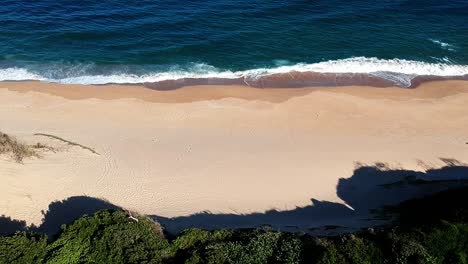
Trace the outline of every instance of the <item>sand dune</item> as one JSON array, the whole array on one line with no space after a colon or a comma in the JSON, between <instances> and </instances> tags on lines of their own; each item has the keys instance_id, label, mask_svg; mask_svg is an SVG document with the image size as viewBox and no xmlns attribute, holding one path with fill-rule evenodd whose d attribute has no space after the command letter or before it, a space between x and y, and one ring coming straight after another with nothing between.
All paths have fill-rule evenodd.
<instances>
[{"instance_id":1,"label":"sand dune","mask_svg":"<svg viewBox=\"0 0 468 264\"><path fill-rule=\"evenodd\" d=\"M445 165L439 158L452 158L468 164L468 82L460 81L428 82L415 89L357 87L281 89L258 89L236 86L193 86L170 91L157 91L137 86L86 86L51 84L35 82L0 82L0 131L13 135L27 142L44 142L60 149L56 152L45 153L42 158L27 159L22 165L0 156L0 214L39 225L42 218L41 210L45 210L52 201L80 195L104 198L117 205L143 213L168 217L183 216L207 210L217 213L242 213L263 212L270 209L287 210L300 206L310 205L310 198L343 203L336 193L337 180L352 176L357 163L366 164L385 162L391 167L420 171L432 167L436 168ZM36 133L51 134L93 149L96 153L52 138L33 135Z\"/></svg>"}]
</instances>

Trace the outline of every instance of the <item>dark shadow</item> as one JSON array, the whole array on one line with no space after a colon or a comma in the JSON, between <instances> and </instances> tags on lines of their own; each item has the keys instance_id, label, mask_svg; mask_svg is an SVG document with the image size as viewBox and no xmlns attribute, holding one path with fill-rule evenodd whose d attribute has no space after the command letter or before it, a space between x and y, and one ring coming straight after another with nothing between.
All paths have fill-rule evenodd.
<instances>
[{"instance_id":1,"label":"dark shadow","mask_svg":"<svg viewBox=\"0 0 468 264\"><path fill-rule=\"evenodd\" d=\"M285 231L303 231L313 234L334 234L388 223L390 219L381 219L382 214L374 213L388 206L396 205L407 200L425 196L446 190L468 186L468 166L452 159L440 159L447 165L438 169L428 169L424 172L390 168L386 163L377 163L370 165L359 164L350 178L341 178L337 185L337 194L346 204L311 199L311 204L307 206L285 211L272 210L260 213L242 214L213 214L207 211L187 216L168 218L155 215L150 216L161 223L169 233L175 233L188 228L216 229L231 228L251 228L264 226ZM13 220L4 216L0 217L0 234L4 235L20 230L28 230L52 235L58 233L62 224L69 224L83 215L89 215L103 209L122 209L104 200L83 196L75 196L65 200L52 202L44 213L43 223L37 227L27 227L24 221Z\"/></svg>"},{"instance_id":2,"label":"dark shadow","mask_svg":"<svg viewBox=\"0 0 468 264\"><path fill-rule=\"evenodd\" d=\"M386 208L386 213L396 216L396 221L400 227L408 227L410 228L416 226L436 224L442 220L446 221L468 223L468 187L460 187L460 188L443 191L427 197L416 199L412 199L399 204L397 206Z\"/></svg>"},{"instance_id":3,"label":"dark shadow","mask_svg":"<svg viewBox=\"0 0 468 264\"><path fill-rule=\"evenodd\" d=\"M192 215L172 218L168 218L156 216L151 216L157 221L161 223L169 233L176 233L188 228L217 229L242 228L250 228L254 227L267 226L285 231L313 231L312 228L320 226L345 226L346 222L342 219L352 219L356 216L356 212L344 205L337 203L312 199L312 205L304 207L298 207L292 210L284 211L271 210L263 213L241 214L213 214L209 212L203 212Z\"/></svg>"},{"instance_id":4,"label":"dark shadow","mask_svg":"<svg viewBox=\"0 0 468 264\"><path fill-rule=\"evenodd\" d=\"M75 220L85 215L91 215L100 210L107 209L119 209L121 208L106 201L101 199L84 196L74 196L61 201L52 202L49 206L47 211L42 211L43 217L41 225L28 227L24 221L13 220L4 216L0 217L0 235L6 235L11 234L17 231L23 231L27 230L39 233L44 233L48 235L54 235L58 233L63 224L70 224Z\"/></svg>"},{"instance_id":5,"label":"dark shadow","mask_svg":"<svg viewBox=\"0 0 468 264\"><path fill-rule=\"evenodd\" d=\"M43 217L42 225L34 228L34 231L49 234L56 234L60 229L61 225L71 223L84 215L91 215L100 210L107 209L121 209L107 201L100 199L84 196L75 196L64 200L52 202L49 206L47 211L42 211Z\"/></svg>"},{"instance_id":6,"label":"dark shadow","mask_svg":"<svg viewBox=\"0 0 468 264\"><path fill-rule=\"evenodd\" d=\"M0 219L0 236L8 235L13 233L17 231L24 231L27 229L25 220L23 221L12 219L1 214Z\"/></svg>"},{"instance_id":7,"label":"dark shadow","mask_svg":"<svg viewBox=\"0 0 468 264\"><path fill-rule=\"evenodd\" d=\"M380 219L381 214L375 213L387 206L395 205L407 200L421 197L449 189L468 186L468 166L452 159L441 159L447 166L437 169L429 169L423 172L399 169L391 169L387 164L381 163L370 165L359 165L351 177L340 179L337 185L337 194L348 206L336 203L312 199L311 205L286 211L271 210L264 213L257 213L241 215L235 214L213 214L209 212L198 213L193 215L171 218L152 216L166 228L168 232L175 233L187 228L199 228L210 229L255 227L267 225L273 228L288 231L307 231L313 234L331 234L350 231L362 228L388 223L389 219Z\"/></svg>"},{"instance_id":8,"label":"dark shadow","mask_svg":"<svg viewBox=\"0 0 468 264\"><path fill-rule=\"evenodd\" d=\"M461 164L455 160L447 159L440 159L446 163L446 166L439 169L430 169L424 172L420 172L400 169L391 169L387 164L377 163L373 166L362 166L356 169L351 177L346 179L340 179L337 186L337 195L344 201L358 212L365 213L373 209L378 209L385 205L393 205L409 199L420 197L445 190L451 188L455 188L468 183L468 167Z\"/></svg>"}]
</instances>

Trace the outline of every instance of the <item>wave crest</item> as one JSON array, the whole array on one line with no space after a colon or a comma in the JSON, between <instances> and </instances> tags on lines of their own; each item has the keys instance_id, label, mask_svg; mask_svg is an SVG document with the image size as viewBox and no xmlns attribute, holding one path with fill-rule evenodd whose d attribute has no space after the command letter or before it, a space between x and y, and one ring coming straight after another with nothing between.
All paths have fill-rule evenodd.
<instances>
[{"instance_id":1,"label":"wave crest","mask_svg":"<svg viewBox=\"0 0 468 264\"><path fill-rule=\"evenodd\" d=\"M138 74L122 70L112 70L102 73L103 69L96 71L96 67L83 66L77 70L75 65L71 71L58 65L44 71L15 67L0 69L0 81L11 81L34 80L70 84L128 84L151 83L189 78L200 79L237 79L241 78L253 80L272 75L296 72L302 73L306 72L319 73L350 74L366 74L390 81L398 85L407 86L411 85L411 80L418 76L461 76L468 75L468 65L459 65L444 63L430 63L400 59L385 60L376 58L355 57L346 59L327 61L309 64L301 63L293 65L279 66L272 68L261 68L242 71L236 71L222 70L206 64L194 64L188 68L172 67L165 71L156 71Z\"/></svg>"}]
</instances>

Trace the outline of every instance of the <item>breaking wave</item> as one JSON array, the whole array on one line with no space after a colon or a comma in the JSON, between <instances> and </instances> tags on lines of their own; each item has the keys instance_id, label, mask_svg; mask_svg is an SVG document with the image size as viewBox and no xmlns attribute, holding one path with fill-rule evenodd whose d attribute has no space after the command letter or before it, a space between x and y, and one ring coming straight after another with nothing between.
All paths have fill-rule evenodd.
<instances>
[{"instance_id":1,"label":"breaking wave","mask_svg":"<svg viewBox=\"0 0 468 264\"><path fill-rule=\"evenodd\" d=\"M399 86L410 86L413 79L419 76L432 76L451 77L468 75L468 65L460 65L445 63L431 63L400 59L387 60L383 59L362 57L356 57L345 59L327 61L309 64L302 63L291 65L275 64L280 66L269 68L262 68L240 71L223 70L206 64L193 64L188 67L168 67L164 70L132 70L127 67L110 69L100 69L95 65L83 65L65 66L57 65L45 67L8 67L0 68L0 81L16 81L33 80L69 84L130 84L153 83L165 81L184 79L237 79L256 80L263 77L281 74L294 73L345 74L365 74L389 81Z\"/></svg>"}]
</instances>

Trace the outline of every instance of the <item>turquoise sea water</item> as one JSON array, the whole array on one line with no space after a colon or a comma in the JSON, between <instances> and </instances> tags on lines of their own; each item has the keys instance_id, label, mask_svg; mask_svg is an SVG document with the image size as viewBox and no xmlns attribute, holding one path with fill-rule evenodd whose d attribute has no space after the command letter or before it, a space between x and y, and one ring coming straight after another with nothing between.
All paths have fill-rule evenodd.
<instances>
[{"instance_id":1,"label":"turquoise sea water","mask_svg":"<svg viewBox=\"0 0 468 264\"><path fill-rule=\"evenodd\" d=\"M360 0L341 1L335 0L319 1L293 0L197 0L177 1L173 0L137 1L97 0L71 1L23 0L19 1L3 0L0 9L0 80L36 80L86 84L155 82L184 78L227 78L253 78L286 72L347 73L370 74L405 85L416 75L461 76L468 74L468 0L441 1L431 0L384 0L380 1Z\"/></svg>"}]
</instances>

